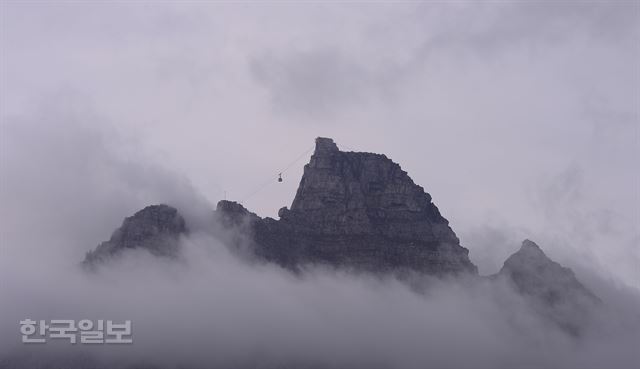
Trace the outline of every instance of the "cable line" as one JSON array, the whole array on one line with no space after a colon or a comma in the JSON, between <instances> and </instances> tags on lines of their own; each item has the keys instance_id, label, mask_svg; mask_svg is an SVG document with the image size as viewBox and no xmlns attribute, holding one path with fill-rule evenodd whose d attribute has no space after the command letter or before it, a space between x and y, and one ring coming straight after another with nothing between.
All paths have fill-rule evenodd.
<instances>
[{"instance_id":1,"label":"cable line","mask_svg":"<svg viewBox=\"0 0 640 369\"><path fill-rule=\"evenodd\" d=\"M241 204L262 190L267 187L274 182L282 182L282 175L307 154L314 149L315 145L313 145L306 150L295 159L291 162L283 169L267 179L259 186L253 191L244 197L240 202Z\"/></svg>"}]
</instances>

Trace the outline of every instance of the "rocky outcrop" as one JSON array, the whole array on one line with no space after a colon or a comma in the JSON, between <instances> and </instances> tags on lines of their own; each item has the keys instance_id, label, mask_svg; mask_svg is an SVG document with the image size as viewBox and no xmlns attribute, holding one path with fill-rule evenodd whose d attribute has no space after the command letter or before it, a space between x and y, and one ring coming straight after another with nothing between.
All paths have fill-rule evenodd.
<instances>
[{"instance_id":1,"label":"rocky outcrop","mask_svg":"<svg viewBox=\"0 0 640 369\"><path fill-rule=\"evenodd\" d=\"M120 227L114 232L109 240L102 243L94 250L87 253L83 264L87 266L109 259L129 249L140 248L148 251L155 255L164 256L176 256L178 251L178 237L187 232L185 221L175 208L165 205L153 205L136 212L133 216L126 218Z\"/></svg>"},{"instance_id":2,"label":"rocky outcrop","mask_svg":"<svg viewBox=\"0 0 640 369\"><path fill-rule=\"evenodd\" d=\"M258 218L238 204L228 201L221 201L216 208L226 225L243 225L255 243L255 253L262 258L292 269L307 264L319 264L377 271L409 270L435 275L466 273L478 273L468 257L468 250L461 246L455 234L423 188L415 184L402 168L382 154L340 151L330 138L318 138L310 162L306 166L291 208L280 208L279 220Z\"/></svg>"},{"instance_id":3,"label":"rocky outcrop","mask_svg":"<svg viewBox=\"0 0 640 369\"><path fill-rule=\"evenodd\" d=\"M532 307L540 313L546 316L570 333L577 335L586 324L592 311L601 302L598 298L578 281L571 269L564 267L548 258L538 245L532 241L526 239L519 250L508 258L499 272L495 277L504 279L515 287L518 292L529 299Z\"/></svg>"},{"instance_id":4,"label":"rocky outcrop","mask_svg":"<svg viewBox=\"0 0 640 369\"><path fill-rule=\"evenodd\" d=\"M279 219L261 218L236 202L220 200L215 211L216 224L227 230L224 242L260 261L272 262L295 272L309 265L320 265L381 273L415 272L428 275L447 276L464 274L477 275L477 270L468 257L468 250L460 245L459 240L428 194L408 176L402 168L384 155L369 153L340 151L330 138L317 138L315 150L304 172L290 209L285 207L279 210ZM572 271L549 259L533 241L525 240L520 249L506 260L500 272L489 279L503 279L528 300L533 308L573 334L578 334L598 299L578 281ZM145 208L125 219L121 227L114 232L111 238L86 255L84 264L90 266L134 248L140 248L161 256L176 256L179 250L179 238L188 231L184 220L175 208L165 205L153 205Z\"/></svg>"},{"instance_id":5,"label":"rocky outcrop","mask_svg":"<svg viewBox=\"0 0 640 369\"><path fill-rule=\"evenodd\" d=\"M236 202L220 200L214 213L217 221L232 236L225 241L246 251L258 259L275 263L292 270L298 270L306 265L317 264L377 272L413 271L436 276L464 274L477 275L477 270L468 257L468 250L460 245L459 240L428 194L408 176L402 168L384 155L371 153L341 151L330 138L317 138L314 152L305 169L290 209L285 207L279 210L279 219L261 218ZM505 262L502 270L493 278L504 278L514 285L517 290L546 306L564 306L568 301L597 300L575 277L571 271L550 260L534 242L526 240L520 249ZM120 228L114 232L111 238L86 255L84 263L90 265L118 254L128 249L142 248L156 255L175 256L178 250L178 238L187 231L184 219L175 208L165 205L153 205L145 208L125 220Z\"/></svg>"}]
</instances>

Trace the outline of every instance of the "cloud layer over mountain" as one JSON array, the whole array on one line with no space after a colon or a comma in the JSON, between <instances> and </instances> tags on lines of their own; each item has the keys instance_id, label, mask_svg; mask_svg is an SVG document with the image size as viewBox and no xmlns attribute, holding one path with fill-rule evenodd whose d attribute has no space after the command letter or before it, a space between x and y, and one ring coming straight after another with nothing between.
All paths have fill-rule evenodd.
<instances>
[{"instance_id":1,"label":"cloud layer over mountain","mask_svg":"<svg viewBox=\"0 0 640 369\"><path fill-rule=\"evenodd\" d=\"M637 363L640 245L640 175L635 166L639 156L640 41L639 7L633 2L568 2L408 4L165 4L1 2L0 67L0 356L21 347L17 321L30 316L35 319L97 317L134 320L135 345L92 349L97 358L121 358L126 363L217 362L223 367L253 359L267 364L307 362L330 365L423 367L425 361L441 367L630 367ZM273 266L250 266L230 255L220 243L201 232L184 241L188 252L183 264L168 264L144 254L129 255L122 263L89 278L76 268L84 253L106 239L125 217L149 203L169 203L179 208L191 224L202 225L216 201L224 197L240 201L309 147L316 136L333 136L342 148L386 153L430 193L483 274L494 273L525 237L535 239L553 259L571 268L607 304L603 315L581 341L574 341L541 321L506 286L435 283L425 296L396 281L319 269L299 279ZM291 204L303 161L285 173L283 184L274 183L244 202L261 215L274 216L279 207ZM70 349L63 344L43 347L54 352Z\"/></svg>"}]
</instances>

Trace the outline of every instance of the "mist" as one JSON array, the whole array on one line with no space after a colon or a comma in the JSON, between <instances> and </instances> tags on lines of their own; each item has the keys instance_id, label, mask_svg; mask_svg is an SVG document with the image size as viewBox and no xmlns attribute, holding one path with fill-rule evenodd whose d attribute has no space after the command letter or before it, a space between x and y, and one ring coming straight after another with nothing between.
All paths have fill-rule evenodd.
<instances>
[{"instance_id":1,"label":"mist","mask_svg":"<svg viewBox=\"0 0 640 369\"><path fill-rule=\"evenodd\" d=\"M469 367L630 368L636 363L639 321L637 311L620 315L617 306L608 306L606 313L580 340L575 340L531 311L525 301L506 286L481 283L430 281L427 294L418 293L393 278L377 278L332 270L312 268L299 277L270 265L249 265L239 260L213 239L202 235L196 235L184 240L185 259L178 263L135 252L113 265L104 266L93 276L74 268L52 270L51 265L36 261L27 276L24 267L3 265L2 280L20 281L19 288L3 286L3 332L16 332L3 336L3 355L13 354L33 367L48 367L40 361L58 355L75 357L82 353L110 368L132 365L151 365L164 368L185 367L370 367L403 368L438 367L463 368ZM74 317L129 319L133 321L134 345L89 347L55 342L46 346L18 346L16 321L27 317L47 319Z\"/></svg>"},{"instance_id":2,"label":"mist","mask_svg":"<svg viewBox=\"0 0 640 369\"><path fill-rule=\"evenodd\" d=\"M515 368L631 368L640 366L640 235L639 108L640 20L637 2L544 2L384 4L228 4L23 3L6 1L0 7L0 367L190 367ZM580 337L572 337L538 315L529 302L506 284L484 280L438 280L416 276L410 281L312 265L299 274L246 258L229 249L224 232L213 225L212 212L218 199L241 200L306 150L317 136L333 136L341 149L384 153L397 162L431 195L483 276L494 274L525 237L535 240L552 259L574 270L578 279L604 302ZM159 259L138 249L88 274L78 263L128 217L148 204L174 205L186 219L191 232L180 241L183 252L178 260ZM132 319L134 345L21 344L18 321L25 319ZM282 185L271 184L243 203L250 210L273 218L281 206L291 205L305 157L285 172Z\"/></svg>"},{"instance_id":3,"label":"mist","mask_svg":"<svg viewBox=\"0 0 640 369\"><path fill-rule=\"evenodd\" d=\"M38 114L14 119L3 129L12 145L3 149L14 160L3 162L3 210L0 302L1 320L0 354L6 367L90 366L119 367L286 367L483 368L602 368L631 368L638 362L637 343L640 339L640 296L637 290L597 273L595 267L579 269L579 276L605 302L580 338L572 337L536 313L530 303L505 283L463 279L440 280L417 276L409 280L311 265L298 275L274 265L248 259L223 243L230 236L214 224L213 207L183 177L140 153L104 125L99 128L86 122L91 116L85 112L56 110L43 106ZM124 217L149 203L170 203L186 215L192 231L180 240L183 252L178 260L156 257L143 250L130 250L91 273L79 267L84 253L107 238ZM23 345L20 340L18 320L27 319L93 319L132 320L134 345L73 345L55 340L44 345ZM467 244L509 244L513 253L519 244L484 231L463 240ZM25 184L38 182L37 178L46 178L47 187ZM43 116L51 122L51 130L41 124ZM13 161L31 165L12 166Z\"/></svg>"}]
</instances>

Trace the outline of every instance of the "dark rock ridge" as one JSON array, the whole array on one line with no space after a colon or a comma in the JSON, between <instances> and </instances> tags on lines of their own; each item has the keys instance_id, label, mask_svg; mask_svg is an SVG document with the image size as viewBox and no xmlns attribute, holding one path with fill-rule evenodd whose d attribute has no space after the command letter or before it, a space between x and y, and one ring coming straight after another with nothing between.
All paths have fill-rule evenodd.
<instances>
[{"instance_id":1,"label":"dark rock ridge","mask_svg":"<svg viewBox=\"0 0 640 369\"><path fill-rule=\"evenodd\" d=\"M290 210L282 207L279 212L279 220L259 217L235 202L222 201L217 204L216 214L222 226L240 231L243 237L235 237L235 243L251 244L251 252L257 257L294 270L309 264L319 264L363 270L388 272L409 270L432 275L441 275L466 273L477 274L477 268L469 261L467 249L461 246L455 234L423 188L415 184L402 168L382 154L340 151L331 139L318 137L312 158L306 166ZM178 236L186 232L185 222L175 209L165 205L147 207L126 220L109 240L87 255L85 262L90 264L128 249L139 247L158 255L175 255Z\"/></svg>"},{"instance_id":2,"label":"dark rock ridge","mask_svg":"<svg viewBox=\"0 0 640 369\"><path fill-rule=\"evenodd\" d=\"M525 294L539 297L550 304L560 303L567 291L574 291L583 295L588 299L596 299L596 297L583 286L576 278L572 270L568 268L564 267L550 259L546 255L535 242L526 239L519 250L508 258L498 274L509 278L517 289Z\"/></svg>"},{"instance_id":3,"label":"dark rock ridge","mask_svg":"<svg viewBox=\"0 0 640 369\"><path fill-rule=\"evenodd\" d=\"M179 236L187 232L185 221L175 208L163 204L149 206L137 212L132 216L125 219L120 227L114 232L109 240L102 243L93 251L88 252L83 263L87 265L93 265L97 262L109 259L125 250L137 248L145 249L155 255L164 256L174 256L178 254Z\"/></svg>"},{"instance_id":4,"label":"dark rock ridge","mask_svg":"<svg viewBox=\"0 0 640 369\"><path fill-rule=\"evenodd\" d=\"M317 138L315 151L307 165L290 209L285 207L279 210L279 220L259 217L236 202L220 200L214 213L218 224L230 231L225 242L259 260L275 263L296 272L307 265L322 265L381 273L413 272L436 276L461 275L477 276L477 269L468 258L468 250L461 246L455 234L423 188L415 184L401 167L383 155L371 153L343 152L329 138ZM599 300L577 280L572 271L549 259L533 241L525 240L520 249L506 260L500 272L489 279L503 279L529 300L533 308L569 332L577 335ZM153 205L145 208L125 219L121 227L114 232L111 238L86 255L84 265L91 266L134 248L144 249L156 255L173 257L179 253L179 237L187 232L185 221L175 208L165 205Z\"/></svg>"},{"instance_id":5,"label":"dark rock ridge","mask_svg":"<svg viewBox=\"0 0 640 369\"><path fill-rule=\"evenodd\" d=\"M282 208L279 212L279 220L268 218L262 219L236 203L221 200L216 209L226 225L244 224L255 241L256 255L289 268L307 264L322 264L377 271L411 270L434 275L466 273L477 273L476 267L469 261L467 249L461 246L455 234L423 188L415 184L402 168L384 155L369 153L340 151L331 139L318 137L312 158L304 168L304 173L290 209Z\"/></svg>"},{"instance_id":6,"label":"dark rock ridge","mask_svg":"<svg viewBox=\"0 0 640 369\"><path fill-rule=\"evenodd\" d=\"M519 293L531 299L533 308L549 318L569 332L576 335L580 333L581 329L589 319L590 314L600 301L596 296L578 281L571 269L564 267L548 258L538 245L532 241L526 239L519 250L508 258L499 272L495 277L504 278L515 287Z\"/></svg>"},{"instance_id":7,"label":"dark rock ridge","mask_svg":"<svg viewBox=\"0 0 640 369\"><path fill-rule=\"evenodd\" d=\"M330 138L317 138L315 151L307 165L291 207L279 209L279 220L259 217L236 202L220 200L215 211L216 219L223 228L233 230L231 244L248 246L252 256L295 270L306 264L326 264L332 266L385 272L407 270L433 275L440 275L467 273L477 275L477 269L468 259L468 250L461 246L455 234L423 188L415 184L402 168L382 154L340 151ZM500 272L493 278L506 278L522 294L534 297L548 305L562 306L567 298L593 301L598 300L575 277L572 271L550 260L534 242L526 240L519 251L508 258ZM153 205L145 208L126 219L108 240L86 255L85 264L91 264L111 257L127 249L142 248L160 256L176 256L179 237L187 232L185 221L175 208L165 205Z\"/></svg>"}]
</instances>

